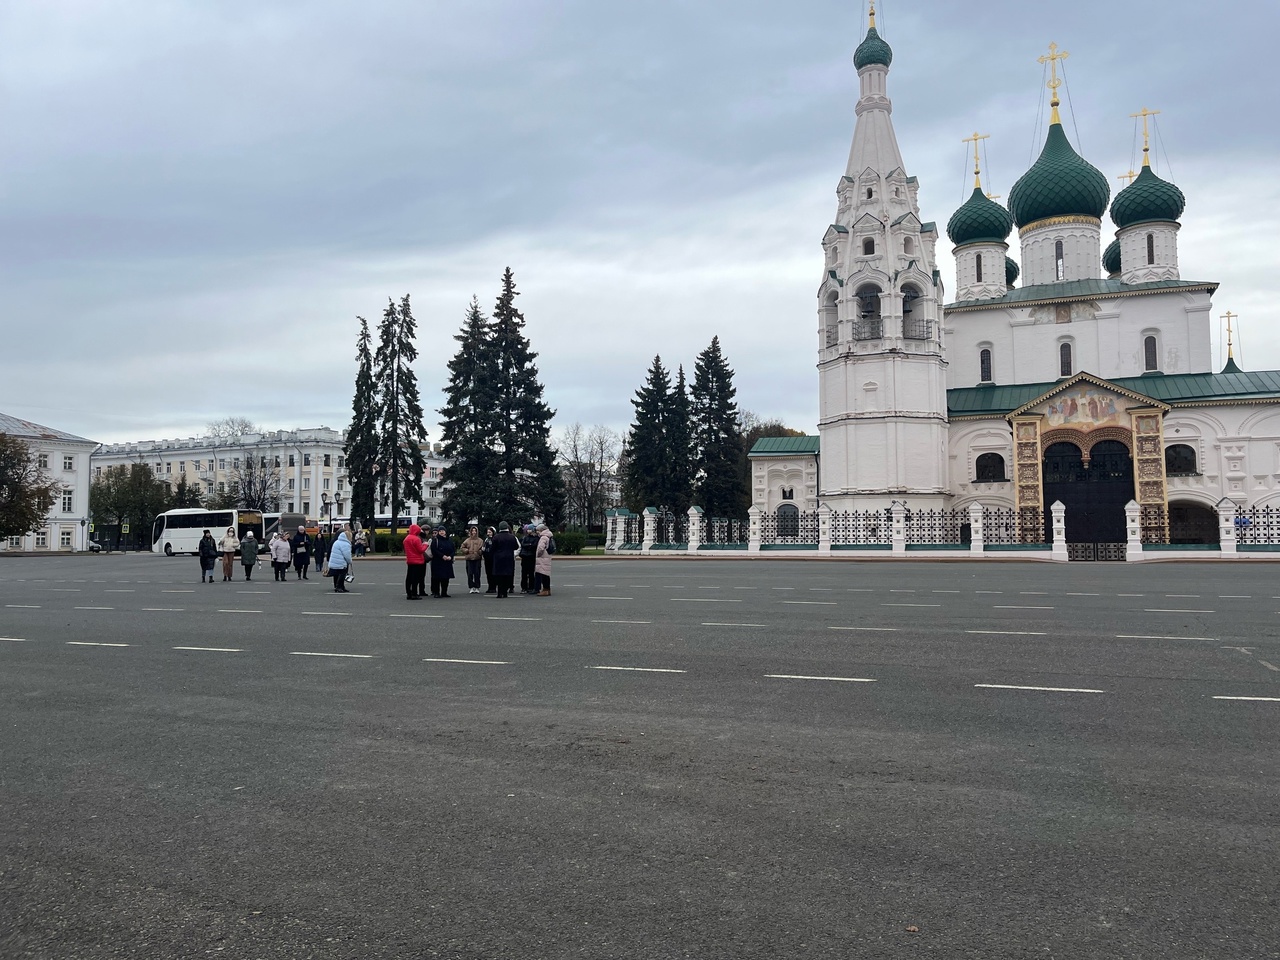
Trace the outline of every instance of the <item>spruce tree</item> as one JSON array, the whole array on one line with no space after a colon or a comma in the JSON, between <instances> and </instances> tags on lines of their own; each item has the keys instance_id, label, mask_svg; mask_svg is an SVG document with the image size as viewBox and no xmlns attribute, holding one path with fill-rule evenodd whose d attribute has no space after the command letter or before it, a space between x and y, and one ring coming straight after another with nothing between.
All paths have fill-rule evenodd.
<instances>
[{"instance_id":1,"label":"spruce tree","mask_svg":"<svg viewBox=\"0 0 1280 960\"><path fill-rule=\"evenodd\" d=\"M349 515L370 527L375 516L376 478L378 459L378 430L379 400L374 376L370 334L367 321L362 317L358 317L360 325L357 347L358 368L352 405L353 415L344 446L346 470L350 486Z\"/></svg>"},{"instance_id":2,"label":"spruce tree","mask_svg":"<svg viewBox=\"0 0 1280 960\"><path fill-rule=\"evenodd\" d=\"M641 512L645 507L663 505L666 491L666 431L669 424L668 412L672 388L670 377L659 356L655 355L643 386L639 388L631 402L636 412L624 445L623 501L634 512Z\"/></svg>"},{"instance_id":3,"label":"spruce tree","mask_svg":"<svg viewBox=\"0 0 1280 960\"><path fill-rule=\"evenodd\" d=\"M740 470L743 448L740 420L735 400L736 389L733 385L733 373L722 353L718 337L713 337L711 344L697 357L692 392L691 416L696 477L696 500L708 516L744 517L748 504L748 490Z\"/></svg>"},{"instance_id":4,"label":"spruce tree","mask_svg":"<svg viewBox=\"0 0 1280 960\"><path fill-rule=\"evenodd\" d=\"M669 395L665 415L666 420L664 457L665 461L663 495L660 504L676 515L687 513L692 498L695 473L694 460L695 448L691 420L691 404L683 368L680 364L675 385Z\"/></svg>"},{"instance_id":5,"label":"spruce tree","mask_svg":"<svg viewBox=\"0 0 1280 960\"><path fill-rule=\"evenodd\" d=\"M562 520L564 500L563 484L550 442L550 421L555 414L543 400L543 389L534 360L537 356L523 332L525 318L515 305L516 291L512 270L508 267L503 274L502 289L494 309L491 325L492 362L495 377L494 436L497 447L498 474L492 495L493 517L510 520L528 517L539 512L550 527Z\"/></svg>"},{"instance_id":6,"label":"spruce tree","mask_svg":"<svg viewBox=\"0 0 1280 960\"><path fill-rule=\"evenodd\" d=\"M453 461L443 472L444 497L441 512L451 529L462 529L474 519L485 525L506 518L496 514L493 499L499 473L499 459L495 451L496 378L490 325L473 296L460 332L453 337L459 345L456 354L448 363L449 381L445 391L445 405L438 411L441 415L443 454Z\"/></svg>"},{"instance_id":7,"label":"spruce tree","mask_svg":"<svg viewBox=\"0 0 1280 960\"><path fill-rule=\"evenodd\" d=\"M427 437L416 375L411 365L418 355L414 341L416 334L416 321L412 315L409 296L405 295L398 306L390 299L380 327L380 341L375 357L375 380L380 389L378 451L379 481L390 502L392 537L397 533L399 517L408 501L422 501L422 479L425 466L421 445Z\"/></svg>"}]
</instances>

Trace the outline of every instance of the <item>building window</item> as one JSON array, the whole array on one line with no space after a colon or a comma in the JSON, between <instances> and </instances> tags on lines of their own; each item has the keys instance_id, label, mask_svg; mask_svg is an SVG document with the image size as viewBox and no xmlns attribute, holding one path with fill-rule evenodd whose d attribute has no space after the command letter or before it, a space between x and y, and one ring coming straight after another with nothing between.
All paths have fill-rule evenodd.
<instances>
[{"instance_id":1,"label":"building window","mask_svg":"<svg viewBox=\"0 0 1280 960\"><path fill-rule=\"evenodd\" d=\"M240 483L236 480L232 480L230 483L230 487L231 493L238 495L240 491Z\"/></svg>"},{"instance_id":2,"label":"building window","mask_svg":"<svg viewBox=\"0 0 1280 960\"><path fill-rule=\"evenodd\" d=\"M180 474L185 474L186 470L185 469L185 461L178 461L178 469Z\"/></svg>"},{"instance_id":3,"label":"building window","mask_svg":"<svg viewBox=\"0 0 1280 960\"><path fill-rule=\"evenodd\" d=\"M295 455L288 455L288 467L295 467Z\"/></svg>"},{"instance_id":4,"label":"building window","mask_svg":"<svg viewBox=\"0 0 1280 960\"><path fill-rule=\"evenodd\" d=\"M310 477L304 477L302 480L302 490L310 490Z\"/></svg>"},{"instance_id":5,"label":"building window","mask_svg":"<svg viewBox=\"0 0 1280 960\"><path fill-rule=\"evenodd\" d=\"M1002 455L995 453L986 453L979 456L976 461L975 468L976 472L975 481L980 483L985 482L1004 482L1007 478L1005 474L1005 461Z\"/></svg>"},{"instance_id":6,"label":"building window","mask_svg":"<svg viewBox=\"0 0 1280 960\"><path fill-rule=\"evenodd\" d=\"M864 238L862 245L862 252L864 256L870 256L875 254L875 241L871 238Z\"/></svg>"},{"instance_id":7,"label":"building window","mask_svg":"<svg viewBox=\"0 0 1280 960\"><path fill-rule=\"evenodd\" d=\"M70 548L72 545L72 531L68 529L60 529L59 542L61 548Z\"/></svg>"},{"instance_id":8,"label":"building window","mask_svg":"<svg viewBox=\"0 0 1280 960\"><path fill-rule=\"evenodd\" d=\"M36 548L48 548L48 536L47 531L42 529L35 532L34 544Z\"/></svg>"},{"instance_id":9,"label":"building window","mask_svg":"<svg viewBox=\"0 0 1280 960\"><path fill-rule=\"evenodd\" d=\"M295 489L295 478L290 478L287 482L287 489L291 491Z\"/></svg>"},{"instance_id":10,"label":"building window","mask_svg":"<svg viewBox=\"0 0 1280 960\"><path fill-rule=\"evenodd\" d=\"M344 488L344 480L341 478L337 478L337 492L343 492Z\"/></svg>"},{"instance_id":11,"label":"building window","mask_svg":"<svg viewBox=\"0 0 1280 960\"><path fill-rule=\"evenodd\" d=\"M987 383L993 382L992 357L992 350L985 348L980 351L980 382Z\"/></svg>"},{"instance_id":12,"label":"building window","mask_svg":"<svg viewBox=\"0 0 1280 960\"><path fill-rule=\"evenodd\" d=\"M39 469L48 469L49 463L49 457L47 453L40 453L37 457L37 464Z\"/></svg>"},{"instance_id":13,"label":"building window","mask_svg":"<svg viewBox=\"0 0 1280 960\"><path fill-rule=\"evenodd\" d=\"M206 494L212 496L215 492L215 484L211 481L207 481L205 485Z\"/></svg>"},{"instance_id":14,"label":"building window","mask_svg":"<svg viewBox=\"0 0 1280 960\"><path fill-rule=\"evenodd\" d=\"M274 456L274 464L275 468L281 468L281 458L278 456Z\"/></svg>"},{"instance_id":15,"label":"building window","mask_svg":"<svg viewBox=\"0 0 1280 960\"><path fill-rule=\"evenodd\" d=\"M1072 344L1063 342L1060 346L1059 352L1060 366L1060 376L1064 377L1072 375L1073 371L1072 352Z\"/></svg>"},{"instance_id":16,"label":"building window","mask_svg":"<svg viewBox=\"0 0 1280 960\"><path fill-rule=\"evenodd\" d=\"M337 467L342 469L345 465L345 457L340 455L337 459Z\"/></svg>"},{"instance_id":17,"label":"building window","mask_svg":"<svg viewBox=\"0 0 1280 960\"><path fill-rule=\"evenodd\" d=\"M224 471L226 470L226 460L220 458L218 461L218 469Z\"/></svg>"},{"instance_id":18,"label":"building window","mask_svg":"<svg viewBox=\"0 0 1280 960\"><path fill-rule=\"evenodd\" d=\"M63 471L71 471L75 469L75 460L74 456L64 455L63 460Z\"/></svg>"},{"instance_id":19,"label":"building window","mask_svg":"<svg viewBox=\"0 0 1280 960\"><path fill-rule=\"evenodd\" d=\"M61 509L63 513L69 513L73 512L73 504L74 500L72 491L63 491L61 499Z\"/></svg>"},{"instance_id":20,"label":"building window","mask_svg":"<svg viewBox=\"0 0 1280 960\"><path fill-rule=\"evenodd\" d=\"M323 490L330 490L330 482L331 484L330 478L326 477L322 480L323 484Z\"/></svg>"},{"instance_id":21,"label":"building window","mask_svg":"<svg viewBox=\"0 0 1280 960\"><path fill-rule=\"evenodd\" d=\"M12 549L20 549L22 546L22 536L10 536L8 539L8 546Z\"/></svg>"},{"instance_id":22,"label":"building window","mask_svg":"<svg viewBox=\"0 0 1280 960\"><path fill-rule=\"evenodd\" d=\"M1148 265L1153 265L1155 262L1154 233L1148 233L1146 237L1147 255L1147 261Z\"/></svg>"},{"instance_id":23,"label":"building window","mask_svg":"<svg viewBox=\"0 0 1280 960\"><path fill-rule=\"evenodd\" d=\"M99 466L94 468L94 477L100 478L102 474L102 468L103 467Z\"/></svg>"},{"instance_id":24,"label":"building window","mask_svg":"<svg viewBox=\"0 0 1280 960\"><path fill-rule=\"evenodd\" d=\"M914 254L914 242L912 237L904 237L904 254Z\"/></svg>"},{"instance_id":25,"label":"building window","mask_svg":"<svg viewBox=\"0 0 1280 960\"><path fill-rule=\"evenodd\" d=\"M1174 444L1165 449L1165 467L1167 476L1194 476L1198 474L1196 452L1192 446L1185 444Z\"/></svg>"},{"instance_id":26,"label":"building window","mask_svg":"<svg viewBox=\"0 0 1280 960\"><path fill-rule=\"evenodd\" d=\"M217 492L221 494L225 492L225 482L217 482Z\"/></svg>"},{"instance_id":27,"label":"building window","mask_svg":"<svg viewBox=\"0 0 1280 960\"><path fill-rule=\"evenodd\" d=\"M304 515L309 515L311 511L311 501L302 501L302 511Z\"/></svg>"},{"instance_id":28,"label":"building window","mask_svg":"<svg viewBox=\"0 0 1280 960\"><path fill-rule=\"evenodd\" d=\"M1146 336L1144 339L1144 367L1145 371L1154 371L1158 370L1158 357L1157 340L1155 336Z\"/></svg>"},{"instance_id":29,"label":"building window","mask_svg":"<svg viewBox=\"0 0 1280 960\"><path fill-rule=\"evenodd\" d=\"M872 187L867 187L865 195L868 200L873 199L874 193Z\"/></svg>"},{"instance_id":30,"label":"building window","mask_svg":"<svg viewBox=\"0 0 1280 960\"><path fill-rule=\"evenodd\" d=\"M976 254L975 260L976 278L977 282L983 282L983 262L981 254Z\"/></svg>"},{"instance_id":31,"label":"building window","mask_svg":"<svg viewBox=\"0 0 1280 960\"><path fill-rule=\"evenodd\" d=\"M923 295L917 286L908 283L902 287L903 319L903 334L905 338L910 339L925 340L929 338L930 326L928 319L918 315L913 304Z\"/></svg>"},{"instance_id":32,"label":"building window","mask_svg":"<svg viewBox=\"0 0 1280 960\"><path fill-rule=\"evenodd\" d=\"M289 512L295 512L295 501L289 501L287 508Z\"/></svg>"},{"instance_id":33,"label":"building window","mask_svg":"<svg viewBox=\"0 0 1280 960\"><path fill-rule=\"evenodd\" d=\"M234 458L232 462L233 464L233 469L239 470L241 466L241 462L240 458Z\"/></svg>"},{"instance_id":34,"label":"building window","mask_svg":"<svg viewBox=\"0 0 1280 960\"><path fill-rule=\"evenodd\" d=\"M858 319L855 325L855 336L859 339L876 339L882 336L881 300L881 290L873 284L866 284L858 289L855 296L858 304Z\"/></svg>"},{"instance_id":35,"label":"building window","mask_svg":"<svg viewBox=\"0 0 1280 960\"><path fill-rule=\"evenodd\" d=\"M168 475L172 473L172 462L166 462L164 472Z\"/></svg>"},{"instance_id":36,"label":"building window","mask_svg":"<svg viewBox=\"0 0 1280 960\"><path fill-rule=\"evenodd\" d=\"M323 467L331 467L331 454L323 454Z\"/></svg>"},{"instance_id":37,"label":"building window","mask_svg":"<svg viewBox=\"0 0 1280 960\"><path fill-rule=\"evenodd\" d=\"M303 454L303 466L311 466L311 454Z\"/></svg>"},{"instance_id":38,"label":"building window","mask_svg":"<svg viewBox=\"0 0 1280 960\"><path fill-rule=\"evenodd\" d=\"M265 469L267 468L267 457L260 457L260 468Z\"/></svg>"},{"instance_id":39,"label":"building window","mask_svg":"<svg viewBox=\"0 0 1280 960\"><path fill-rule=\"evenodd\" d=\"M781 498L785 501L789 501L794 500L794 487L781 487Z\"/></svg>"}]
</instances>

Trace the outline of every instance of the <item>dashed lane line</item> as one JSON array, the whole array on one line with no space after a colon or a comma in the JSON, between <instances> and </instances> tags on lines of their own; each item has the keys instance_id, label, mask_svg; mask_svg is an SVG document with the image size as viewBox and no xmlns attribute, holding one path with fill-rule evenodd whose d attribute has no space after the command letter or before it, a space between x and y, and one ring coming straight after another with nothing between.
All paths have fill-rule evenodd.
<instances>
[{"instance_id":1,"label":"dashed lane line","mask_svg":"<svg viewBox=\"0 0 1280 960\"><path fill-rule=\"evenodd\" d=\"M1270 670L1274 672L1280 672L1280 668L1270 663L1270 662L1259 659L1258 661L1261 665Z\"/></svg>"},{"instance_id":2,"label":"dashed lane line","mask_svg":"<svg viewBox=\"0 0 1280 960\"><path fill-rule=\"evenodd\" d=\"M666 668L653 668L622 666L597 665L595 666L588 666L584 669L604 671L639 672L652 673L675 674L686 674L687 670Z\"/></svg>"},{"instance_id":3,"label":"dashed lane line","mask_svg":"<svg viewBox=\"0 0 1280 960\"><path fill-rule=\"evenodd\" d=\"M991 635L1033 636L1046 636L1047 632L1027 631L1010 631L969 629L964 632L968 634Z\"/></svg>"},{"instance_id":4,"label":"dashed lane line","mask_svg":"<svg viewBox=\"0 0 1280 960\"><path fill-rule=\"evenodd\" d=\"M72 609L83 610L94 610L107 611L114 610L114 607L102 606L76 606Z\"/></svg>"},{"instance_id":5,"label":"dashed lane line","mask_svg":"<svg viewBox=\"0 0 1280 960\"><path fill-rule=\"evenodd\" d=\"M1139 593L1117 593L1116 596L1119 597L1142 597L1146 594Z\"/></svg>"},{"instance_id":6,"label":"dashed lane line","mask_svg":"<svg viewBox=\"0 0 1280 960\"><path fill-rule=\"evenodd\" d=\"M591 623L604 624L621 624L644 625L651 624L651 621L621 620L592 620Z\"/></svg>"},{"instance_id":7,"label":"dashed lane line","mask_svg":"<svg viewBox=\"0 0 1280 960\"><path fill-rule=\"evenodd\" d=\"M775 674L763 675L769 679L807 680L808 681L826 681L852 683L873 683L878 681L871 678L839 677L831 676L790 675Z\"/></svg>"},{"instance_id":8,"label":"dashed lane line","mask_svg":"<svg viewBox=\"0 0 1280 960\"><path fill-rule=\"evenodd\" d=\"M1272 702L1280 703L1280 697L1260 697L1238 696L1214 696L1211 698L1215 700L1232 701Z\"/></svg>"},{"instance_id":9,"label":"dashed lane line","mask_svg":"<svg viewBox=\"0 0 1280 960\"><path fill-rule=\"evenodd\" d=\"M1054 606L1036 605L993 605L993 609L1012 609L1035 610L1051 610L1056 608Z\"/></svg>"},{"instance_id":10,"label":"dashed lane line","mask_svg":"<svg viewBox=\"0 0 1280 960\"><path fill-rule=\"evenodd\" d=\"M799 601L791 600L785 600L781 603L796 605L837 605L836 601L807 601L803 600Z\"/></svg>"},{"instance_id":11,"label":"dashed lane line","mask_svg":"<svg viewBox=\"0 0 1280 960\"><path fill-rule=\"evenodd\" d=\"M374 655L351 654L341 653L309 652L299 651L293 651L289 655L318 657L341 658L366 659L373 659Z\"/></svg>"},{"instance_id":12,"label":"dashed lane line","mask_svg":"<svg viewBox=\"0 0 1280 960\"><path fill-rule=\"evenodd\" d=\"M633 597L605 596L589 596L585 599L592 600L615 601L630 601L635 599Z\"/></svg>"},{"instance_id":13,"label":"dashed lane line","mask_svg":"<svg viewBox=\"0 0 1280 960\"><path fill-rule=\"evenodd\" d=\"M183 593L181 594L189 593L193 593L197 592L193 589L172 589L170 590L162 590L161 593L168 593L172 594Z\"/></svg>"},{"instance_id":14,"label":"dashed lane line","mask_svg":"<svg viewBox=\"0 0 1280 960\"><path fill-rule=\"evenodd\" d=\"M117 588L113 589L109 588L104 590L105 593L126 593L137 592L132 588Z\"/></svg>"},{"instance_id":15,"label":"dashed lane line","mask_svg":"<svg viewBox=\"0 0 1280 960\"><path fill-rule=\"evenodd\" d=\"M392 618L432 619L440 619L445 618L443 614L432 615L424 614L388 614Z\"/></svg>"},{"instance_id":16,"label":"dashed lane line","mask_svg":"<svg viewBox=\"0 0 1280 960\"><path fill-rule=\"evenodd\" d=\"M881 632L899 632L899 628L876 627L856 626L829 626L829 629L835 630L850 631Z\"/></svg>"},{"instance_id":17,"label":"dashed lane line","mask_svg":"<svg viewBox=\"0 0 1280 960\"><path fill-rule=\"evenodd\" d=\"M1166 595L1163 595L1167 598L1200 598L1200 595L1178 594L1170 594Z\"/></svg>"},{"instance_id":18,"label":"dashed lane line","mask_svg":"<svg viewBox=\"0 0 1280 960\"><path fill-rule=\"evenodd\" d=\"M5 604L6 608L25 609L41 609L42 605L20 604Z\"/></svg>"},{"instance_id":19,"label":"dashed lane line","mask_svg":"<svg viewBox=\"0 0 1280 960\"><path fill-rule=\"evenodd\" d=\"M323 616L351 616L352 614L348 612L322 611L301 611L302 615Z\"/></svg>"},{"instance_id":20,"label":"dashed lane line","mask_svg":"<svg viewBox=\"0 0 1280 960\"><path fill-rule=\"evenodd\" d=\"M692 602L715 603L741 603L741 600L718 598L669 598L669 602Z\"/></svg>"},{"instance_id":21,"label":"dashed lane line","mask_svg":"<svg viewBox=\"0 0 1280 960\"><path fill-rule=\"evenodd\" d=\"M893 607L931 607L935 608L941 606L941 604L935 603L918 603L896 602L883 602L879 605Z\"/></svg>"},{"instance_id":22,"label":"dashed lane line","mask_svg":"<svg viewBox=\"0 0 1280 960\"><path fill-rule=\"evenodd\" d=\"M1219 595L1218 598L1221 599L1252 599L1252 595Z\"/></svg>"},{"instance_id":23,"label":"dashed lane line","mask_svg":"<svg viewBox=\"0 0 1280 960\"><path fill-rule=\"evenodd\" d=\"M144 612L183 612L185 608L140 608Z\"/></svg>"},{"instance_id":24,"label":"dashed lane line","mask_svg":"<svg viewBox=\"0 0 1280 960\"><path fill-rule=\"evenodd\" d=\"M1196 637L1181 637L1161 635L1115 635L1116 639L1137 639L1160 640L1176 640L1199 641L1216 642L1218 638Z\"/></svg>"},{"instance_id":25,"label":"dashed lane line","mask_svg":"<svg viewBox=\"0 0 1280 960\"><path fill-rule=\"evenodd\" d=\"M1028 686L997 684L974 684L975 688L1023 691L1101 694L1106 692L1100 689L1080 688L1066 688L1035 686Z\"/></svg>"},{"instance_id":26,"label":"dashed lane line","mask_svg":"<svg viewBox=\"0 0 1280 960\"><path fill-rule=\"evenodd\" d=\"M243 652L241 648L219 648L209 647L187 646L175 646L171 649L186 651L226 652Z\"/></svg>"},{"instance_id":27,"label":"dashed lane line","mask_svg":"<svg viewBox=\"0 0 1280 960\"><path fill-rule=\"evenodd\" d=\"M1183 609L1161 608L1148 608L1143 612L1174 613L1198 613L1202 614L1213 613L1216 611L1209 609Z\"/></svg>"},{"instance_id":28,"label":"dashed lane line","mask_svg":"<svg viewBox=\"0 0 1280 960\"><path fill-rule=\"evenodd\" d=\"M127 647L131 645L125 643L112 643L102 642L80 641L66 641L66 645L76 645L100 647Z\"/></svg>"},{"instance_id":29,"label":"dashed lane line","mask_svg":"<svg viewBox=\"0 0 1280 960\"><path fill-rule=\"evenodd\" d=\"M1098 593L1076 592L1068 592L1064 595L1069 596L1073 596L1096 597L1102 595Z\"/></svg>"},{"instance_id":30,"label":"dashed lane line","mask_svg":"<svg viewBox=\"0 0 1280 960\"><path fill-rule=\"evenodd\" d=\"M6 637L0 637L0 642L28 642L28 640L24 638Z\"/></svg>"},{"instance_id":31,"label":"dashed lane line","mask_svg":"<svg viewBox=\"0 0 1280 960\"><path fill-rule=\"evenodd\" d=\"M543 618L520 617L489 616L485 619L499 621L525 621L530 622L539 621Z\"/></svg>"},{"instance_id":32,"label":"dashed lane line","mask_svg":"<svg viewBox=\"0 0 1280 960\"><path fill-rule=\"evenodd\" d=\"M232 614L262 614L261 610L228 609L218 609L216 612Z\"/></svg>"},{"instance_id":33,"label":"dashed lane line","mask_svg":"<svg viewBox=\"0 0 1280 960\"><path fill-rule=\"evenodd\" d=\"M423 662L476 665L510 665L510 661L477 660L463 659L434 658L423 658Z\"/></svg>"},{"instance_id":34,"label":"dashed lane line","mask_svg":"<svg viewBox=\"0 0 1280 960\"><path fill-rule=\"evenodd\" d=\"M702 622L702 626L734 627L755 628L765 628L767 624L747 623L713 622Z\"/></svg>"}]
</instances>

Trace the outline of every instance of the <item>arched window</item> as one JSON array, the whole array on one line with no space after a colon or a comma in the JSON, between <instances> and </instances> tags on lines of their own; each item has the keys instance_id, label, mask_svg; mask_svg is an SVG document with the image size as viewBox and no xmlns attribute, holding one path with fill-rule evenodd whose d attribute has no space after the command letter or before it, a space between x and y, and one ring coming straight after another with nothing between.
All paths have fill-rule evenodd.
<instances>
[{"instance_id":1,"label":"arched window","mask_svg":"<svg viewBox=\"0 0 1280 960\"><path fill-rule=\"evenodd\" d=\"M866 187L866 199L873 199L873 187Z\"/></svg>"},{"instance_id":2,"label":"arched window","mask_svg":"<svg viewBox=\"0 0 1280 960\"><path fill-rule=\"evenodd\" d=\"M855 335L857 339L876 339L882 337L881 300L881 290L873 284L865 284L857 289L858 316L855 326Z\"/></svg>"},{"instance_id":3,"label":"arched window","mask_svg":"<svg viewBox=\"0 0 1280 960\"><path fill-rule=\"evenodd\" d=\"M980 253L975 256L976 280L978 282L983 282L983 263L982 256Z\"/></svg>"},{"instance_id":4,"label":"arched window","mask_svg":"<svg viewBox=\"0 0 1280 960\"><path fill-rule=\"evenodd\" d=\"M1064 248L1062 240L1055 243L1055 270L1056 280L1061 281L1065 280L1065 271Z\"/></svg>"},{"instance_id":5,"label":"arched window","mask_svg":"<svg viewBox=\"0 0 1280 960\"><path fill-rule=\"evenodd\" d=\"M1175 444L1166 448L1165 455L1165 462L1166 476L1193 476L1198 474L1196 452L1192 446L1185 444Z\"/></svg>"},{"instance_id":6,"label":"arched window","mask_svg":"<svg viewBox=\"0 0 1280 960\"><path fill-rule=\"evenodd\" d=\"M989 348L980 349L980 382L987 383L993 382L992 352Z\"/></svg>"},{"instance_id":7,"label":"arched window","mask_svg":"<svg viewBox=\"0 0 1280 960\"><path fill-rule=\"evenodd\" d=\"M1147 261L1148 265L1153 265L1155 262L1154 233L1148 233L1146 237L1147 253Z\"/></svg>"},{"instance_id":8,"label":"arched window","mask_svg":"<svg viewBox=\"0 0 1280 960\"><path fill-rule=\"evenodd\" d=\"M975 482L1004 482L1007 478L1005 474L1005 461L1002 455L995 453L986 453L979 456L976 461L976 473Z\"/></svg>"},{"instance_id":9,"label":"arched window","mask_svg":"<svg viewBox=\"0 0 1280 960\"><path fill-rule=\"evenodd\" d=\"M776 513L777 523L778 538L795 538L799 536L799 507L792 503L780 505Z\"/></svg>"},{"instance_id":10,"label":"arched window","mask_svg":"<svg viewBox=\"0 0 1280 960\"><path fill-rule=\"evenodd\" d=\"M914 243L913 238L908 236L904 238L904 254L910 254L914 253Z\"/></svg>"},{"instance_id":11,"label":"arched window","mask_svg":"<svg viewBox=\"0 0 1280 960\"><path fill-rule=\"evenodd\" d=\"M1066 377L1072 375L1073 369L1072 347L1069 342L1065 342L1060 345L1059 355L1060 363L1060 376Z\"/></svg>"},{"instance_id":12,"label":"arched window","mask_svg":"<svg viewBox=\"0 0 1280 960\"><path fill-rule=\"evenodd\" d=\"M834 346L838 341L838 294L832 291L824 300L821 310L821 322L825 346Z\"/></svg>"},{"instance_id":13,"label":"arched window","mask_svg":"<svg viewBox=\"0 0 1280 960\"><path fill-rule=\"evenodd\" d=\"M862 246L862 251L864 256L874 255L875 251L875 241L871 238L864 238Z\"/></svg>"},{"instance_id":14,"label":"arched window","mask_svg":"<svg viewBox=\"0 0 1280 960\"><path fill-rule=\"evenodd\" d=\"M902 287L904 337L908 339L929 339L929 321L925 318L915 309L914 304L922 295L920 289L913 284L907 284Z\"/></svg>"},{"instance_id":15,"label":"arched window","mask_svg":"<svg viewBox=\"0 0 1280 960\"><path fill-rule=\"evenodd\" d=\"M1144 339L1144 371L1156 371L1159 369L1158 362L1158 355L1157 340L1155 336L1146 336Z\"/></svg>"},{"instance_id":16,"label":"arched window","mask_svg":"<svg viewBox=\"0 0 1280 960\"><path fill-rule=\"evenodd\" d=\"M794 500L794 487L783 486L780 489L782 501L790 501Z\"/></svg>"}]
</instances>

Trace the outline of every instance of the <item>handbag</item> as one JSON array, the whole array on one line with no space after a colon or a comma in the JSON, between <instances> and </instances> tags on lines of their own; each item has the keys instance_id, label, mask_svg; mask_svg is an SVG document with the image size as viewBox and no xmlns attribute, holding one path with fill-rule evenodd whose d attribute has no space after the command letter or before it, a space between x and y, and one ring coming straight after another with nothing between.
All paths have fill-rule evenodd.
<instances>
[{"instance_id":1,"label":"handbag","mask_svg":"<svg viewBox=\"0 0 1280 960\"><path fill-rule=\"evenodd\" d=\"M325 560L322 565L321 574L323 576L329 576L330 574L329 565L327 560Z\"/></svg>"}]
</instances>

